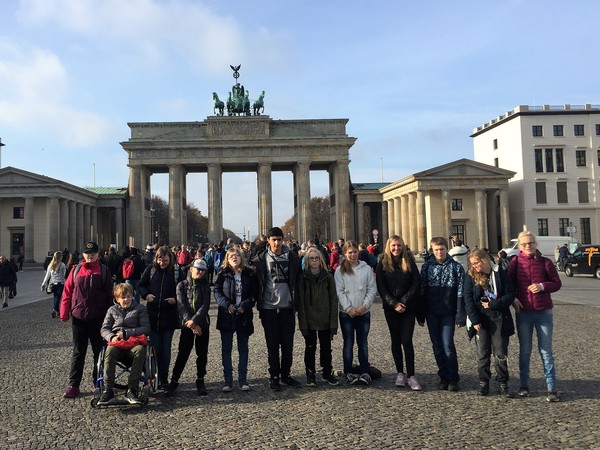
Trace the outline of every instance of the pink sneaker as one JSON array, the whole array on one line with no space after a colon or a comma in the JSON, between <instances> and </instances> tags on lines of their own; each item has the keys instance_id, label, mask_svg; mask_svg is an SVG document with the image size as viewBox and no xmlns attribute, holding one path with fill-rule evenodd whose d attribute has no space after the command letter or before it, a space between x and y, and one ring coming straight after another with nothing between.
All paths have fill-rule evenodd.
<instances>
[{"instance_id":1,"label":"pink sneaker","mask_svg":"<svg viewBox=\"0 0 600 450\"><path fill-rule=\"evenodd\" d=\"M78 387L72 386L65 390L65 391L63 395L64 398L74 398L78 395L80 394L80 390Z\"/></svg>"},{"instance_id":2,"label":"pink sneaker","mask_svg":"<svg viewBox=\"0 0 600 450\"><path fill-rule=\"evenodd\" d=\"M406 378L404 373L398 373L397 376L395 383L396 386L401 387L405 387L406 385Z\"/></svg>"},{"instance_id":3,"label":"pink sneaker","mask_svg":"<svg viewBox=\"0 0 600 450\"><path fill-rule=\"evenodd\" d=\"M415 391L419 391L423 389L414 376L410 376L412 377L409 377L407 382L409 387L413 390Z\"/></svg>"}]
</instances>

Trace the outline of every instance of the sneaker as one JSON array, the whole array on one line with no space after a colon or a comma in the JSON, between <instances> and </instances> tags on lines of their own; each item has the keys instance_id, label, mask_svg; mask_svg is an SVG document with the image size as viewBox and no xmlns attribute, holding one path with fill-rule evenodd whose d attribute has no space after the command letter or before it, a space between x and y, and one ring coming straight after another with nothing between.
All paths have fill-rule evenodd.
<instances>
[{"instance_id":1,"label":"sneaker","mask_svg":"<svg viewBox=\"0 0 600 450\"><path fill-rule=\"evenodd\" d=\"M479 395L483 396L487 396L489 393L489 382L487 381L480 381L479 384Z\"/></svg>"},{"instance_id":2,"label":"sneaker","mask_svg":"<svg viewBox=\"0 0 600 450\"><path fill-rule=\"evenodd\" d=\"M125 395L125 398L128 403L133 405L140 404L142 403L139 399L138 393L138 389L136 388L130 388Z\"/></svg>"},{"instance_id":3,"label":"sneaker","mask_svg":"<svg viewBox=\"0 0 600 450\"><path fill-rule=\"evenodd\" d=\"M352 373L347 373L345 376L348 383L353 385L354 384L358 381L358 377L354 374Z\"/></svg>"},{"instance_id":4,"label":"sneaker","mask_svg":"<svg viewBox=\"0 0 600 450\"><path fill-rule=\"evenodd\" d=\"M57 312L53 310L51 313L51 317L54 318L58 317L57 316Z\"/></svg>"},{"instance_id":5,"label":"sneaker","mask_svg":"<svg viewBox=\"0 0 600 450\"><path fill-rule=\"evenodd\" d=\"M525 387L521 386L518 391L517 394L518 397L524 398L529 396L529 391L528 387Z\"/></svg>"},{"instance_id":6,"label":"sneaker","mask_svg":"<svg viewBox=\"0 0 600 450\"><path fill-rule=\"evenodd\" d=\"M205 396L209 393L208 392L205 386L204 379L197 379L196 382L196 386L198 395L201 396Z\"/></svg>"},{"instance_id":7,"label":"sneaker","mask_svg":"<svg viewBox=\"0 0 600 450\"><path fill-rule=\"evenodd\" d=\"M292 388L297 388L301 387L301 383L289 376L285 377L283 377L281 378L281 382Z\"/></svg>"},{"instance_id":8,"label":"sneaker","mask_svg":"<svg viewBox=\"0 0 600 450\"><path fill-rule=\"evenodd\" d=\"M332 386L336 386L340 384L338 379L337 378L333 373L333 371L332 371L328 374L323 374L323 381L327 383Z\"/></svg>"},{"instance_id":9,"label":"sneaker","mask_svg":"<svg viewBox=\"0 0 600 450\"><path fill-rule=\"evenodd\" d=\"M249 384L245 381L239 383L241 391L247 392L251 390Z\"/></svg>"},{"instance_id":10,"label":"sneaker","mask_svg":"<svg viewBox=\"0 0 600 450\"><path fill-rule=\"evenodd\" d=\"M7 306L9 305L5 302L4 304L3 302L3 308L9 307Z\"/></svg>"},{"instance_id":11,"label":"sneaker","mask_svg":"<svg viewBox=\"0 0 600 450\"><path fill-rule=\"evenodd\" d=\"M411 390L416 391L421 391L422 389L421 385L418 382L415 377L416 376L412 376L408 378L407 383Z\"/></svg>"},{"instance_id":12,"label":"sneaker","mask_svg":"<svg viewBox=\"0 0 600 450\"><path fill-rule=\"evenodd\" d=\"M358 380L358 383L363 385L368 386L371 382L372 381L371 376L367 373L361 374Z\"/></svg>"},{"instance_id":13,"label":"sneaker","mask_svg":"<svg viewBox=\"0 0 600 450\"><path fill-rule=\"evenodd\" d=\"M233 388L233 383L231 382L226 382L222 388L222 392L227 393L231 392Z\"/></svg>"},{"instance_id":14,"label":"sneaker","mask_svg":"<svg viewBox=\"0 0 600 450\"><path fill-rule=\"evenodd\" d=\"M174 381L171 381L165 390L165 394L166 396L170 396L174 395L175 392L179 385L179 383Z\"/></svg>"},{"instance_id":15,"label":"sneaker","mask_svg":"<svg viewBox=\"0 0 600 450\"><path fill-rule=\"evenodd\" d=\"M560 398L558 396L556 391L548 391L548 396L547 394L546 400L549 402L559 402L560 400Z\"/></svg>"},{"instance_id":16,"label":"sneaker","mask_svg":"<svg viewBox=\"0 0 600 450\"><path fill-rule=\"evenodd\" d=\"M65 390L63 396L65 398L74 398L80 394L80 390L79 387L72 386Z\"/></svg>"},{"instance_id":17,"label":"sneaker","mask_svg":"<svg viewBox=\"0 0 600 450\"><path fill-rule=\"evenodd\" d=\"M439 383L438 384L438 390L448 390L449 384L448 380L441 379Z\"/></svg>"},{"instance_id":18,"label":"sneaker","mask_svg":"<svg viewBox=\"0 0 600 450\"><path fill-rule=\"evenodd\" d=\"M109 404L111 400L115 397L114 393L112 389L106 389L100 397L97 404L100 405L105 405Z\"/></svg>"},{"instance_id":19,"label":"sneaker","mask_svg":"<svg viewBox=\"0 0 600 450\"><path fill-rule=\"evenodd\" d=\"M311 372L312 373L307 373L306 378L306 385L310 387L316 387L316 381L315 374Z\"/></svg>"},{"instance_id":20,"label":"sneaker","mask_svg":"<svg viewBox=\"0 0 600 450\"><path fill-rule=\"evenodd\" d=\"M269 385L272 390L277 391L281 391L281 387L279 377L272 377L271 379L270 377Z\"/></svg>"},{"instance_id":21,"label":"sneaker","mask_svg":"<svg viewBox=\"0 0 600 450\"><path fill-rule=\"evenodd\" d=\"M454 381L450 381L448 385L448 390L453 392L457 392L460 390L459 381L457 380L452 380Z\"/></svg>"},{"instance_id":22,"label":"sneaker","mask_svg":"<svg viewBox=\"0 0 600 450\"><path fill-rule=\"evenodd\" d=\"M512 396L509 391L508 385L505 383L501 383L499 389L499 394L508 398L512 398Z\"/></svg>"},{"instance_id":23,"label":"sneaker","mask_svg":"<svg viewBox=\"0 0 600 450\"><path fill-rule=\"evenodd\" d=\"M406 385L406 377L404 373L398 373L395 381L395 385L398 387L405 387Z\"/></svg>"}]
</instances>

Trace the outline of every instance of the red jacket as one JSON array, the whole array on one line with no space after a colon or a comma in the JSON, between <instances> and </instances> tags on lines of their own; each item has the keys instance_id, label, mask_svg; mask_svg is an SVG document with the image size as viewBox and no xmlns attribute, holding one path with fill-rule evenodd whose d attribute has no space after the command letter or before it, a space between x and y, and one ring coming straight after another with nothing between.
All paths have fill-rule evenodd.
<instances>
[{"instance_id":1,"label":"red jacket","mask_svg":"<svg viewBox=\"0 0 600 450\"><path fill-rule=\"evenodd\" d=\"M510 262L508 272L511 279L516 287L516 297L521 303L524 311L542 311L553 307L552 299L550 294L559 290L562 284L556 268L550 259L543 257L538 250L533 257L529 257L520 251L518 257L514 257ZM533 293L528 290L529 285L534 284L543 284L543 291L537 293Z\"/></svg>"},{"instance_id":2,"label":"red jacket","mask_svg":"<svg viewBox=\"0 0 600 450\"><path fill-rule=\"evenodd\" d=\"M110 271L106 268L106 279L103 281L101 265L98 261L93 263L88 263L82 262L79 270L76 275L76 280L73 279L74 267L66 279L60 307L60 317L62 321L68 321L70 315L78 319L85 321L105 317L107 310L113 305L112 282Z\"/></svg>"}]
</instances>

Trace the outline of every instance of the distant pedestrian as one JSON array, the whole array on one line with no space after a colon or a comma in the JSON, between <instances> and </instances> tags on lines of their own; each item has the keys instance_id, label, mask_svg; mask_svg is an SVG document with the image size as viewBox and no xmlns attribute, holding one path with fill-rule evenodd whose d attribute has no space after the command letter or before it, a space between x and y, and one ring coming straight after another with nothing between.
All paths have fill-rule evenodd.
<instances>
[{"instance_id":1,"label":"distant pedestrian","mask_svg":"<svg viewBox=\"0 0 600 450\"><path fill-rule=\"evenodd\" d=\"M10 297L10 290L14 283L15 283L16 273L13 266L9 260L4 256L0 254L0 296L3 301L3 308L8 307L8 301Z\"/></svg>"},{"instance_id":2,"label":"distant pedestrian","mask_svg":"<svg viewBox=\"0 0 600 450\"><path fill-rule=\"evenodd\" d=\"M60 303L64 287L66 271L66 267L62 260L62 252L59 251L55 252L47 270L41 286L41 291L46 291L49 284L52 285L53 301L53 309L51 315L53 319L60 315Z\"/></svg>"}]
</instances>

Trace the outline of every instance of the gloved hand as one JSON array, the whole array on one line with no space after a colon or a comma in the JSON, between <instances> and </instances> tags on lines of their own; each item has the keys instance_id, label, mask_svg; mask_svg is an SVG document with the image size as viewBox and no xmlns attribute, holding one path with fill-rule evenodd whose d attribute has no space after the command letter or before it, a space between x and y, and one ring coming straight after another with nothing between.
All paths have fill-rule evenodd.
<instances>
[{"instance_id":1,"label":"gloved hand","mask_svg":"<svg viewBox=\"0 0 600 450\"><path fill-rule=\"evenodd\" d=\"M334 337L337 333L337 329L330 329L330 340L333 341Z\"/></svg>"}]
</instances>

